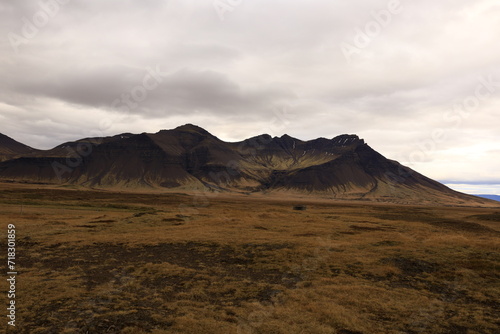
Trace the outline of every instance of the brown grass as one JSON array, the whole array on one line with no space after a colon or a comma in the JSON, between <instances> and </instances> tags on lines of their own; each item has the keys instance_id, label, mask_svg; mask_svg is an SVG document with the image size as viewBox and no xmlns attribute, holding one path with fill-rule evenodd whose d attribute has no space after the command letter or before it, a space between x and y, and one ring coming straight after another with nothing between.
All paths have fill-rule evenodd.
<instances>
[{"instance_id":1,"label":"brown grass","mask_svg":"<svg viewBox=\"0 0 500 334\"><path fill-rule=\"evenodd\" d=\"M201 199L183 194L122 193L22 187L0 185L0 223L5 232L8 223L16 224L18 243L18 308L17 333L237 333L316 333L320 334L379 333L497 333L500 293L499 210L480 208L415 207L349 202L307 202L307 211L292 210L298 199L267 200L262 198L217 196ZM2 297L6 301L6 283L2 283ZM5 319L0 322L0 331L7 327Z\"/></svg>"}]
</instances>

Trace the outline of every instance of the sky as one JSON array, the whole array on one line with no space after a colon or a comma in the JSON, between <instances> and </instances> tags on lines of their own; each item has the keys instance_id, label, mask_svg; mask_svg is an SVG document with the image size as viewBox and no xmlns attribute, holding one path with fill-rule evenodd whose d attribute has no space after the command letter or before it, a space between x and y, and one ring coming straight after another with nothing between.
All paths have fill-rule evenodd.
<instances>
[{"instance_id":1,"label":"sky","mask_svg":"<svg viewBox=\"0 0 500 334\"><path fill-rule=\"evenodd\" d=\"M377 151L457 190L475 194L500 194L500 42L500 3L496 0L382 0L266 0L106 0L0 1L0 132L34 148L48 149L67 141L123 133L155 132L188 123L199 125L223 140L236 141L266 133L276 137L285 134L304 140L320 137L331 138L341 134L357 134Z\"/></svg>"}]
</instances>

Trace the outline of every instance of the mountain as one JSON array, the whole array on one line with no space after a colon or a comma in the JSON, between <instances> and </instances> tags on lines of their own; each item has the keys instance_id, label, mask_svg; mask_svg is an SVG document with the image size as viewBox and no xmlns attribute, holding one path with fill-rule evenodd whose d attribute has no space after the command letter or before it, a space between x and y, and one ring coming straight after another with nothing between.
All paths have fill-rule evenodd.
<instances>
[{"instance_id":1,"label":"mountain","mask_svg":"<svg viewBox=\"0 0 500 334\"><path fill-rule=\"evenodd\" d=\"M482 198L490 199L492 200L499 201L500 203L500 196L498 195L474 195Z\"/></svg>"},{"instance_id":2,"label":"mountain","mask_svg":"<svg viewBox=\"0 0 500 334\"><path fill-rule=\"evenodd\" d=\"M27 155L31 154L37 151L29 146L22 144L7 136L0 133L0 162L3 161L12 159L20 156Z\"/></svg>"},{"instance_id":3,"label":"mountain","mask_svg":"<svg viewBox=\"0 0 500 334\"><path fill-rule=\"evenodd\" d=\"M198 126L187 124L171 130L162 130L154 134L122 134L111 137L82 139L78 141L65 143L46 151L37 151L24 146L9 144L16 153L0 164L0 179L12 181L76 184L89 187L108 188L174 188L188 190L270 194L282 196L290 194L338 198L406 203L487 205L495 202L454 191L439 183L379 154L356 135L341 135L330 139L320 138L306 142L289 136L273 137L266 134L250 138L240 142L224 142Z\"/></svg>"}]
</instances>

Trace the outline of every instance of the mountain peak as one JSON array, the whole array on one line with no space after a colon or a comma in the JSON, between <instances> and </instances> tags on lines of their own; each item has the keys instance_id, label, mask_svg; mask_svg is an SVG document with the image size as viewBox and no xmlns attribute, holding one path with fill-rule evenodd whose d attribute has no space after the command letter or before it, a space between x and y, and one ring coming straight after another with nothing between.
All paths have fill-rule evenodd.
<instances>
[{"instance_id":1,"label":"mountain peak","mask_svg":"<svg viewBox=\"0 0 500 334\"><path fill-rule=\"evenodd\" d=\"M174 129L180 130L179 129L187 130L192 129L198 129L204 130L204 129L197 125L190 123L186 123L186 124L178 126Z\"/></svg>"},{"instance_id":2,"label":"mountain peak","mask_svg":"<svg viewBox=\"0 0 500 334\"><path fill-rule=\"evenodd\" d=\"M343 134L332 138L332 142L337 145L345 146L355 144L364 144L364 140L359 138L357 135L351 134Z\"/></svg>"},{"instance_id":3,"label":"mountain peak","mask_svg":"<svg viewBox=\"0 0 500 334\"><path fill-rule=\"evenodd\" d=\"M186 132L196 133L206 135L210 135L210 133L204 129L196 125L189 123L182 125L175 128L174 130Z\"/></svg>"},{"instance_id":4,"label":"mountain peak","mask_svg":"<svg viewBox=\"0 0 500 334\"><path fill-rule=\"evenodd\" d=\"M285 134L281 136L280 139L285 140L297 140L297 139L292 137L287 134Z\"/></svg>"}]
</instances>

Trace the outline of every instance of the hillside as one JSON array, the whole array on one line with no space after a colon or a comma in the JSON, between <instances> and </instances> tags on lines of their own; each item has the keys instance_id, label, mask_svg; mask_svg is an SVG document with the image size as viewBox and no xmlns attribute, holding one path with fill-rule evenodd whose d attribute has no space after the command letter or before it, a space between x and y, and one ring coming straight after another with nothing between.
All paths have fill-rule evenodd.
<instances>
[{"instance_id":1,"label":"hillside","mask_svg":"<svg viewBox=\"0 0 500 334\"><path fill-rule=\"evenodd\" d=\"M26 145L22 144L7 136L0 133L0 162L3 161L15 158L19 156L33 154L36 150Z\"/></svg>"}]
</instances>

